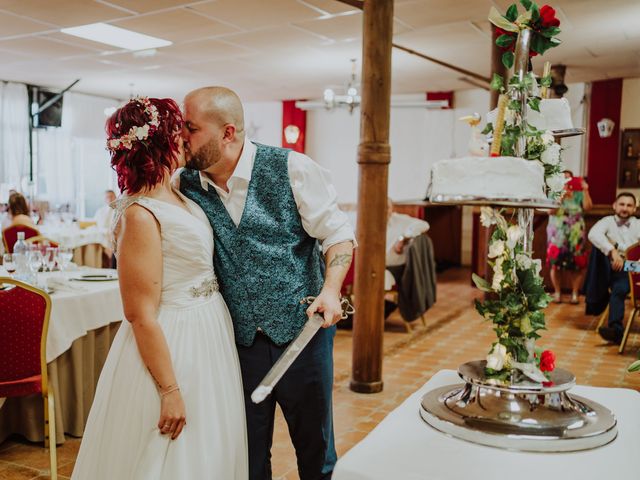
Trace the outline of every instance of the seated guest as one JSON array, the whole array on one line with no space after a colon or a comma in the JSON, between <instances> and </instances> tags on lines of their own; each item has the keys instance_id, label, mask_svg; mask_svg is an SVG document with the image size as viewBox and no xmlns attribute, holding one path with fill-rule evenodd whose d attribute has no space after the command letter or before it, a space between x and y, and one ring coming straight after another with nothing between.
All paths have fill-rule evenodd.
<instances>
[{"instance_id":1,"label":"seated guest","mask_svg":"<svg viewBox=\"0 0 640 480\"><path fill-rule=\"evenodd\" d=\"M407 215L393 212L393 202L389 197L388 202L388 214L386 236L386 267L394 277L396 285L399 290L401 284L407 258L406 250L409 243L412 239L428 231L430 227L426 221ZM396 309L396 304L385 299L385 318Z\"/></svg>"},{"instance_id":2,"label":"seated guest","mask_svg":"<svg viewBox=\"0 0 640 480\"><path fill-rule=\"evenodd\" d=\"M112 190L105 190L104 200L105 204L97 210L94 216L94 220L96 221L97 227L103 230L110 231L113 218L114 210L110 206L111 203L116 200L116 193Z\"/></svg>"},{"instance_id":3,"label":"seated guest","mask_svg":"<svg viewBox=\"0 0 640 480\"><path fill-rule=\"evenodd\" d=\"M600 327L599 333L603 339L618 344L622 341L623 334L624 302L630 290L628 273L623 271L625 250L640 240L640 221L633 216L636 209L636 199L634 195L624 191L618 195L613 205L614 215L605 217L598 221L590 230L588 236L591 243L610 259L611 275L609 285L611 292L609 304L609 318L607 327Z\"/></svg>"},{"instance_id":4,"label":"seated guest","mask_svg":"<svg viewBox=\"0 0 640 480\"><path fill-rule=\"evenodd\" d=\"M406 262L406 245L415 237L428 231L430 227L428 222L408 215L393 212L393 202L389 197L388 202L388 215L386 235L386 266L396 276L393 270L399 271L388 267L402 267Z\"/></svg>"},{"instance_id":5,"label":"seated guest","mask_svg":"<svg viewBox=\"0 0 640 480\"><path fill-rule=\"evenodd\" d=\"M17 192L15 192L10 195L8 205L8 216L5 222L2 226L3 230L12 226L27 226L32 228L36 228L35 224L30 216L29 208L26 200L24 196Z\"/></svg>"}]
</instances>

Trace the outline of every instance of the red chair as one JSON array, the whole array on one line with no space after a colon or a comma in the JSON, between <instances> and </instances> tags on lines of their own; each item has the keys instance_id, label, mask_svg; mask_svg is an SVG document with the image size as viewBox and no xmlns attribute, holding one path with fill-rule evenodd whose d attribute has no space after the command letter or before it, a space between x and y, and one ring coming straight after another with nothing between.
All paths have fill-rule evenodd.
<instances>
[{"instance_id":1,"label":"red chair","mask_svg":"<svg viewBox=\"0 0 640 480\"><path fill-rule=\"evenodd\" d=\"M8 278L0 278L0 316L0 397L14 397L41 394L44 400L44 427L45 447L50 449L51 480L57 480L57 466L54 399L53 392L49 390L46 357L46 343L51 305L50 297L44 292L22 282Z\"/></svg>"},{"instance_id":2,"label":"red chair","mask_svg":"<svg viewBox=\"0 0 640 480\"><path fill-rule=\"evenodd\" d=\"M631 300L632 310L624 330L623 337L619 349L619 353L622 354L624 350L631 327L640 309L640 273L633 272L629 271L629 279ZM625 260L636 261L640 261L640 243L636 243L627 249L625 255Z\"/></svg>"},{"instance_id":3,"label":"red chair","mask_svg":"<svg viewBox=\"0 0 640 480\"><path fill-rule=\"evenodd\" d=\"M34 237L41 235L38 230L34 228L28 226L22 225L15 225L9 227L2 232L3 241L5 250L8 253L13 253L13 247L16 241L19 232L25 232L25 240Z\"/></svg>"}]
</instances>

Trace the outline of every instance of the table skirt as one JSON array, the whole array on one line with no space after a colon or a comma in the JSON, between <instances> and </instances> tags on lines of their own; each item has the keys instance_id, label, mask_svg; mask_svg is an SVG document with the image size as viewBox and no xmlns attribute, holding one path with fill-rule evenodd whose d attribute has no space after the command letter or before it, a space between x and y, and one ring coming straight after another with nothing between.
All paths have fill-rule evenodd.
<instances>
[{"instance_id":1,"label":"table skirt","mask_svg":"<svg viewBox=\"0 0 640 480\"><path fill-rule=\"evenodd\" d=\"M48 364L49 385L55 396L56 441L59 445L65 442L64 433L81 438L93 400L98 379L112 342L120 324L116 322L88 332L86 335L74 341L68 350ZM8 398L0 410L0 443L12 434L18 434L33 442L44 442L44 426L43 401L40 394L26 397Z\"/></svg>"}]
</instances>

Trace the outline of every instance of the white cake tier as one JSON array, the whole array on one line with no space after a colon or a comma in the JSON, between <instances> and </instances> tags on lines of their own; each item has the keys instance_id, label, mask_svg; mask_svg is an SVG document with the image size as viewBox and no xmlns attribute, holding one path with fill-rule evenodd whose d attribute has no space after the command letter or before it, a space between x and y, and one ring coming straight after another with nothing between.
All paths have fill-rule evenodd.
<instances>
[{"instance_id":1,"label":"white cake tier","mask_svg":"<svg viewBox=\"0 0 640 480\"><path fill-rule=\"evenodd\" d=\"M547 200L544 190L544 168L539 162L513 157L468 157L437 161L432 168L430 198L435 199L439 196L450 197L475 197L484 199Z\"/></svg>"},{"instance_id":2,"label":"white cake tier","mask_svg":"<svg viewBox=\"0 0 640 480\"><path fill-rule=\"evenodd\" d=\"M540 103L540 112L536 112L527 106L527 115L526 119L528 124L534 126L536 129L545 131L549 130L553 131L564 130L573 128L570 106L568 100L564 98L558 99L543 99ZM486 121L495 125L495 121L498 110L494 109L487 114Z\"/></svg>"}]
</instances>

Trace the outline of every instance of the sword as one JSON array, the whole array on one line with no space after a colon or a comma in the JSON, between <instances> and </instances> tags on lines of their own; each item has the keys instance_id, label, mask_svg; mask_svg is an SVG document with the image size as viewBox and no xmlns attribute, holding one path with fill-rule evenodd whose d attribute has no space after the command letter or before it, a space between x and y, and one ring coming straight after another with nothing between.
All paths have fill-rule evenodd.
<instances>
[{"instance_id":1,"label":"sword","mask_svg":"<svg viewBox=\"0 0 640 480\"><path fill-rule=\"evenodd\" d=\"M289 345L257 387L251 394L251 400L257 404L266 399L266 397L272 393L273 389L277 383L287 371L324 323L324 319L320 314L316 313L308 319L304 326L298 335ZM344 319L355 311L346 297L341 300L343 311L341 318ZM312 303L316 297L305 297L300 303Z\"/></svg>"}]
</instances>

